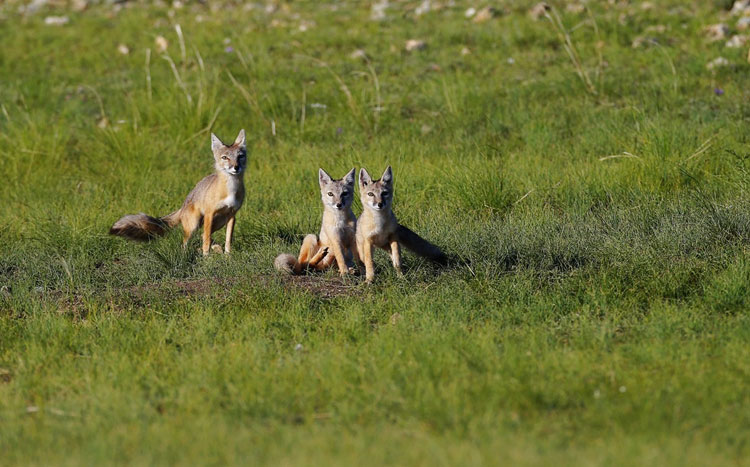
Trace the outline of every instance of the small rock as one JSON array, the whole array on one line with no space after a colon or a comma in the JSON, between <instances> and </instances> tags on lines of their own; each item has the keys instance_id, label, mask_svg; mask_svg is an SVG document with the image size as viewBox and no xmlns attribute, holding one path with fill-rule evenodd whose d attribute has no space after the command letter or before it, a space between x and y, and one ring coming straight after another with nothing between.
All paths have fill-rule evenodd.
<instances>
[{"instance_id":1,"label":"small rock","mask_svg":"<svg viewBox=\"0 0 750 467\"><path fill-rule=\"evenodd\" d=\"M635 38L631 44L632 49L633 48L639 48L649 44L655 43L659 43L658 42L655 38L647 36L639 36Z\"/></svg>"},{"instance_id":2,"label":"small rock","mask_svg":"<svg viewBox=\"0 0 750 467\"><path fill-rule=\"evenodd\" d=\"M530 17L534 20L539 20L545 16L550 8L546 2L540 2L531 8L528 13Z\"/></svg>"},{"instance_id":3,"label":"small rock","mask_svg":"<svg viewBox=\"0 0 750 467\"><path fill-rule=\"evenodd\" d=\"M39 407L37 406L27 406L26 408L26 412L29 413L35 413L39 412Z\"/></svg>"},{"instance_id":4,"label":"small rock","mask_svg":"<svg viewBox=\"0 0 750 467\"><path fill-rule=\"evenodd\" d=\"M402 317L398 312L392 314L389 320L391 325L395 325L399 323L403 318Z\"/></svg>"},{"instance_id":5,"label":"small rock","mask_svg":"<svg viewBox=\"0 0 750 467\"><path fill-rule=\"evenodd\" d=\"M581 13L585 11L585 6L581 3L570 3L566 5L566 11L577 14Z\"/></svg>"},{"instance_id":6,"label":"small rock","mask_svg":"<svg viewBox=\"0 0 750 467\"><path fill-rule=\"evenodd\" d=\"M42 8L48 4L48 0L32 0L25 8L20 6L19 12L30 14L34 14Z\"/></svg>"},{"instance_id":7,"label":"small rock","mask_svg":"<svg viewBox=\"0 0 750 467\"><path fill-rule=\"evenodd\" d=\"M301 343L297 343L294 348L295 351L299 352L303 350L303 347Z\"/></svg>"},{"instance_id":8,"label":"small rock","mask_svg":"<svg viewBox=\"0 0 750 467\"><path fill-rule=\"evenodd\" d=\"M65 25L69 23L69 18L66 16L47 16L44 21L45 25L52 26L60 26Z\"/></svg>"},{"instance_id":9,"label":"small rock","mask_svg":"<svg viewBox=\"0 0 750 467\"><path fill-rule=\"evenodd\" d=\"M476 13L476 9L472 7L470 7L464 12L464 16L467 18L472 18Z\"/></svg>"},{"instance_id":10,"label":"small rock","mask_svg":"<svg viewBox=\"0 0 750 467\"><path fill-rule=\"evenodd\" d=\"M432 131L432 127L426 124L423 124L420 129L422 135L425 135L431 132Z\"/></svg>"},{"instance_id":11,"label":"small rock","mask_svg":"<svg viewBox=\"0 0 750 467\"><path fill-rule=\"evenodd\" d=\"M366 60L368 57L366 53L363 49L357 49L350 54L349 57L351 59L358 60L356 59Z\"/></svg>"},{"instance_id":12,"label":"small rock","mask_svg":"<svg viewBox=\"0 0 750 467\"><path fill-rule=\"evenodd\" d=\"M117 47L117 51L121 54L124 55L128 55L130 52L130 50L127 45L123 44L119 44Z\"/></svg>"},{"instance_id":13,"label":"small rock","mask_svg":"<svg viewBox=\"0 0 750 467\"><path fill-rule=\"evenodd\" d=\"M88 0L73 0L71 3L71 7L73 11L78 12L84 11L87 7L88 9L89 4Z\"/></svg>"},{"instance_id":14,"label":"small rock","mask_svg":"<svg viewBox=\"0 0 750 467\"><path fill-rule=\"evenodd\" d=\"M646 1L648 2L643 2L640 7L642 9L640 10L646 11L653 10L654 8L654 4L651 2Z\"/></svg>"},{"instance_id":15,"label":"small rock","mask_svg":"<svg viewBox=\"0 0 750 467\"><path fill-rule=\"evenodd\" d=\"M508 57L506 61L507 64L511 65L515 64L515 59L512 57Z\"/></svg>"},{"instance_id":16,"label":"small rock","mask_svg":"<svg viewBox=\"0 0 750 467\"><path fill-rule=\"evenodd\" d=\"M167 50L168 46L168 41L162 36L157 36L155 39L155 44L157 53L163 53Z\"/></svg>"},{"instance_id":17,"label":"small rock","mask_svg":"<svg viewBox=\"0 0 750 467\"><path fill-rule=\"evenodd\" d=\"M414 12L416 16L420 16L427 13L431 10L431 4L430 0L423 0L416 8Z\"/></svg>"},{"instance_id":18,"label":"small rock","mask_svg":"<svg viewBox=\"0 0 750 467\"><path fill-rule=\"evenodd\" d=\"M750 0L736 0L733 5L730 11L730 15L746 15L750 14Z\"/></svg>"},{"instance_id":19,"label":"small rock","mask_svg":"<svg viewBox=\"0 0 750 467\"><path fill-rule=\"evenodd\" d=\"M405 50L409 52L426 49L427 45L426 42L422 40L411 39L406 42L405 46Z\"/></svg>"},{"instance_id":20,"label":"small rock","mask_svg":"<svg viewBox=\"0 0 750 467\"><path fill-rule=\"evenodd\" d=\"M658 25L652 25L646 28L645 31L651 33L656 33L661 34L665 33L668 29L666 25L660 24Z\"/></svg>"},{"instance_id":21,"label":"small rock","mask_svg":"<svg viewBox=\"0 0 750 467\"><path fill-rule=\"evenodd\" d=\"M739 48L744 46L750 40L750 36L746 35L733 35L730 40L726 42L725 46L729 48Z\"/></svg>"},{"instance_id":22,"label":"small rock","mask_svg":"<svg viewBox=\"0 0 750 467\"><path fill-rule=\"evenodd\" d=\"M44 292L44 288L40 286L37 286L33 289L35 293L42 293Z\"/></svg>"},{"instance_id":23,"label":"small rock","mask_svg":"<svg viewBox=\"0 0 750 467\"><path fill-rule=\"evenodd\" d=\"M480 24L485 22L489 20L498 15L498 11L494 8L490 7L485 7L476 14L472 20L476 24Z\"/></svg>"},{"instance_id":24,"label":"small rock","mask_svg":"<svg viewBox=\"0 0 750 467\"><path fill-rule=\"evenodd\" d=\"M708 39L713 42L725 39L729 33L729 29L727 25L723 23L720 23L708 26L704 30L704 31Z\"/></svg>"},{"instance_id":25,"label":"small rock","mask_svg":"<svg viewBox=\"0 0 750 467\"><path fill-rule=\"evenodd\" d=\"M460 52L461 55L464 56L471 54L471 52L469 48L465 47L463 47Z\"/></svg>"},{"instance_id":26,"label":"small rock","mask_svg":"<svg viewBox=\"0 0 750 467\"><path fill-rule=\"evenodd\" d=\"M744 16L738 20L736 24L736 29L740 31L744 31L750 28L750 16Z\"/></svg>"},{"instance_id":27,"label":"small rock","mask_svg":"<svg viewBox=\"0 0 750 467\"><path fill-rule=\"evenodd\" d=\"M384 0L372 4L371 9L370 19L374 21L382 21L386 19L386 10L389 6L388 0Z\"/></svg>"},{"instance_id":28,"label":"small rock","mask_svg":"<svg viewBox=\"0 0 750 467\"><path fill-rule=\"evenodd\" d=\"M729 65L729 61L726 58L722 57L718 57L710 62L706 65L707 69L712 70L716 68L723 67Z\"/></svg>"}]
</instances>

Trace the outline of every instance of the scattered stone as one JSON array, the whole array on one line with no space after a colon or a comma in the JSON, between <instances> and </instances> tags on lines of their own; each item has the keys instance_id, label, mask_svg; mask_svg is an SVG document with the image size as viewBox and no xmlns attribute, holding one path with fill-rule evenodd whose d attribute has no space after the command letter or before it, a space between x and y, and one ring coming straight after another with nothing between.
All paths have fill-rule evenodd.
<instances>
[{"instance_id":1,"label":"scattered stone","mask_svg":"<svg viewBox=\"0 0 750 467\"><path fill-rule=\"evenodd\" d=\"M360 59L363 60L367 60L368 58L367 54L366 53L363 49L358 49L354 51L349 55L350 60L351 59L356 60Z\"/></svg>"},{"instance_id":2,"label":"scattered stone","mask_svg":"<svg viewBox=\"0 0 750 467\"><path fill-rule=\"evenodd\" d=\"M157 53L165 53L168 47L168 41L162 36L157 36L155 39L155 45Z\"/></svg>"},{"instance_id":3,"label":"scattered stone","mask_svg":"<svg viewBox=\"0 0 750 467\"><path fill-rule=\"evenodd\" d=\"M431 9L431 4L430 0L423 0L416 8L414 12L416 16L421 16L424 14L428 13Z\"/></svg>"},{"instance_id":4,"label":"scattered stone","mask_svg":"<svg viewBox=\"0 0 750 467\"><path fill-rule=\"evenodd\" d=\"M479 24L483 23L489 20L498 15L498 11L494 8L488 6L488 7L483 8L473 17L472 22Z\"/></svg>"},{"instance_id":5,"label":"scattered stone","mask_svg":"<svg viewBox=\"0 0 750 467\"><path fill-rule=\"evenodd\" d=\"M654 8L654 4L651 2L643 2L640 7L641 7L641 10L646 11L653 10Z\"/></svg>"},{"instance_id":6,"label":"scattered stone","mask_svg":"<svg viewBox=\"0 0 750 467\"><path fill-rule=\"evenodd\" d=\"M382 21L386 19L386 10L389 6L388 0L384 0L372 4L371 8L371 12L370 19L374 21Z\"/></svg>"},{"instance_id":7,"label":"scattered stone","mask_svg":"<svg viewBox=\"0 0 750 467\"><path fill-rule=\"evenodd\" d=\"M746 35L733 35L730 40L726 42L725 46L729 48L740 48L750 41L750 36Z\"/></svg>"},{"instance_id":8,"label":"scattered stone","mask_svg":"<svg viewBox=\"0 0 750 467\"><path fill-rule=\"evenodd\" d=\"M423 124L420 129L422 135L426 135L432 131L432 127L426 124Z\"/></svg>"},{"instance_id":9,"label":"scattered stone","mask_svg":"<svg viewBox=\"0 0 750 467\"><path fill-rule=\"evenodd\" d=\"M42 8L48 4L48 0L33 0L25 7L21 6L19 9L19 12L27 14L34 14Z\"/></svg>"},{"instance_id":10,"label":"scattered stone","mask_svg":"<svg viewBox=\"0 0 750 467\"><path fill-rule=\"evenodd\" d=\"M461 55L463 56L470 55L471 53L470 49L466 47L463 47L460 52Z\"/></svg>"},{"instance_id":11,"label":"scattered stone","mask_svg":"<svg viewBox=\"0 0 750 467\"><path fill-rule=\"evenodd\" d=\"M401 314L397 313L397 312L392 314L389 320L391 325L395 325L397 324L403 319Z\"/></svg>"},{"instance_id":12,"label":"scattered stone","mask_svg":"<svg viewBox=\"0 0 750 467\"><path fill-rule=\"evenodd\" d=\"M645 36L637 36L633 41L631 44L632 49L633 48L640 48L653 43L658 43L658 41L653 37L647 36L643 35Z\"/></svg>"},{"instance_id":13,"label":"scattered stone","mask_svg":"<svg viewBox=\"0 0 750 467\"><path fill-rule=\"evenodd\" d=\"M733 5L730 11L730 15L750 15L750 0L736 0Z\"/></svg>"},{"instance_id":14,"label":"scattered stone","mask_svg":"<svg viewBox=\"0 0 750 467\"><path fill-rule=\"evenodd\" d=\"M657 25L653 25L649 26L645 29L646 32L653 33L663 34L664 33L668 30L668 26L661 24Z\"/></svg>"},{"instance_id":15,"label":"scattered stone","mask_svg":"<svg viewBox=\"0 0 750 467\"><path fill-rule=\"evenodd\" d=\"M89 4L88 0L73 0L71 3L71 7L73 11L78 12L84 11L84 10L88 8Z\"/></svg>"},{"instance_id":16,"label":"scattered stone","mask_svg":"<svg viewBox=\"0 0 750 467\"><path fill-rule=\"evenodd\" d=\"M406 42L405 46L405 50L409 52L411 52L425 49L427 46L426 42L422 40L411 39Z\"/></svg>"},{"instance_id":17,"label":"scattered stone","mask_svg":"<svg viewBox=\"0 0 750 467\"><path fill-rule=\"evenodd\" d=\"M304 349L302 344L301 343L297 343L294 348L295 351L299 352L303 350Z\"/></svg>"},{"instance_id":18,"label":"scattered stone","mask_svg":"<svg viewBox=\"0 0 750 467\"><path fill-rule=\"evenodd\" d=\"M727 25L723 23L720 23L708 26L704 30L704 31L709 41L713 42L726 39L729 33L729 29Z\"/></svg>"},{"instance_id":19,"label":"scattered stone","mask_svg":"<svg viewBox=\"0 0 750 467\"><path fill-rule=\"evenodd\" d=\"M718 57L710 62L706 65L707 69L712 70L716 68L728 66L730 62L725 58L723 57Z\"/></svg>"},{"instance_id":20,"label":"scattered stone","mask_svg":"<svg viewBox=\"0 0 750 467\"><path fill-rule=\"evenodd\" d=\"M530 17L534 20L539 20L543 18L547 13L550 7L546 2L540 2L531 8L528 13Z\"/></svg>"},{"instance_id":21,"label":"scattered stone","mask_svg":"<svg viewBox=\"0 0 750 467\"><path fill-rule=\"evenodd\" d=\"M748 29L750 29L750 16L744 16L738 20L736 24L736 29L740 31L744 31Z\"/></svg>"},{"instance_id":22,"label":"scattered stone","mask_svg":"<svg viewBox=\"0 0 750 467\"><path fill-rule=\"evenodd\" d=\"M472 7L470 7L464 12L464 16L468 19L468 18L472 18L476 13L476 9Z\"/></svg>"},{"instance_id":23,"label":"scattered stone","mask_svg":"<svg viewBox=\"0 0 750 467\"><path fill-rule=\"evenodd\" d=\"M121 54L124 55L128 55L130 52L130 50L127 45L123 44L119 44L117 47L117 51Z\"/></svg>"},{"instance_id":24,"label":"scattered stone","mask_svg":"<svg viewBox=\"0 0 750 467\"><path fill-rule=\"evenodd\" d=\"M571 13L579 14L585 11L585 6L581 3L570 3L566 5L566 11L567 11Z\"/></svg>"},{"instance_id":25,"label":"scattered stone","mask_svg":"<svg viewBox=\"0 0 750 467\"><path fill-rule=\"evenodd\" d=\"M301 32L305 32L315 26L315 22L311 21L304 20L300 22L298 29Z\"/></svg>"},{"instance_id":26,"label":"scattered stone","mask_svg":"<svg viewBox=\"0 0 750 467\"><path fill-rule=\"evenodd\" d=\"M515 59L513 57L509 57L506 61L506 63L510 65L514 65L515 63Z\"/></svg>"},{"instance_id":27,"label":"scattered stone","mask_svg":"<svg viewBox=\"0 0 750 467\"><path fill-rule=\"evenodd\" d=\"M52 26L60 26L65 25L69 23L69 18L66 16L47 16L44 21L45 25Z\"/></svg>"}]
</instances>

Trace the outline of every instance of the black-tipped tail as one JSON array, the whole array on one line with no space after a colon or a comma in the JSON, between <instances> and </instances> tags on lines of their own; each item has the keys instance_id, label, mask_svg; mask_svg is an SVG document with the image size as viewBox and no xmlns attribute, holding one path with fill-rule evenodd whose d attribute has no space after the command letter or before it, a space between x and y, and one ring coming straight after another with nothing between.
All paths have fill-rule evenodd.
<instances>
[{"instance_id":1,"label":"black-tipped tail","mask_svg":"<svg viewBox=\"0 0 750 467\"><path fill-rule=\"evenodd\" d=\"M440 248L424 239L417 234L406 227L401 225L399 225L396 233L400 244L418 255L426 258L440 265L448 265L448 257L442 251Z\"/></svg>"},{"instance_id":2,"label":"black-tipped tail","mask_svg":"<svg viewBox=\"0 0 750 467\"><path fill-rule=\"evenodd\" d=\"M156 218L142 213L124 216L120 219L110 228L109 234L118 236L137 241L148 241L164 235L168 232L168 230L179 222L179 210L162 218Z\"/></svg>"}]
</instances>

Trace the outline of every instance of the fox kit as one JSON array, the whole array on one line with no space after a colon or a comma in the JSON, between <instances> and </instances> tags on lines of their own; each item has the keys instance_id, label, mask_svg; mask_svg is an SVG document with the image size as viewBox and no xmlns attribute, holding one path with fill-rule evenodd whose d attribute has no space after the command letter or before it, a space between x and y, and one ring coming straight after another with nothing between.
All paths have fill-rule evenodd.
<instances>
[{"instance_id":1,"label":"fox kit","mask_svg":"<svg viewBox=\"0 0 750 467\"><path fill-rule=\"evenodd\" d=\"M363 210L357 223L356 236L357 247L360 259L364 263L366 272L366 281L371 282L374 278L374 266L372 257L373 247L378 247L390 252L393 265L399 275L401 272L400 245L418 254L440 264L444 264L448 261L446 255L436 246L428 242L409 229L399 224L392 210L393 188L393 179L392 170L389 165L379 180L373 180L365 168L361 168L359 176L360 197L363 206Z\"/></svg>"},{"instance_id":2,"label":"fox kit","mask_svg":"<svg viewBox=\"0 0 750 467\"><path fill-rule=\"evenodd\" d=\"M309 267L320 271L331 266L335 260L342 276L355 271L353 261L356 250L355 236L356 230L356 218L351 209L354 193L355 169L351 170L343 179L337 180L332 179L323 169L319 169L319 182L324 209L321 229L319 237L309 234L304 238L298 259L289 254L282 254L277 257L274 263L278 270L299 274Z\"/></svg>"},{"instance_id":3,"label":"fox kit","mask_svg":"<svg viewBox=\"0 0 750 467\"><path fill-rule=\"evenodd\" d=\"M245 132L243 128L232 145L224 145L212 132L211 137L211 146L215 161L215 173L207 176L200 181L188 195L180 209L160 218L154 218L143 213L124 216L113 225L108 233L139 241L146 241L165 234L171 228L181 224L184 232L183 243L184 248L196 228L203 226L203 240L202 249L203 255L207 255L211 248L211 234L226 225L226 242L224 248L225 253L230 252L236 213L242 205L245 194L243 176L247 160L246 151Z\"/></svg>"}]
</instances>

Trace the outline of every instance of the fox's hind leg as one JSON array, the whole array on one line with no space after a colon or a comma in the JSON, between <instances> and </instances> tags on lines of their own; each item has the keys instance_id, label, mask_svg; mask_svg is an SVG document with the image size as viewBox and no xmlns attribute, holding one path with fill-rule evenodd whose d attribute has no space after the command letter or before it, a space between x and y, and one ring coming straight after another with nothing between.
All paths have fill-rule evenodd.
<instances>
[{"instance_id":1,"label":"fox's hind leg","mask_svg":"<svg viewBox=\"0 0 750 467\"><path fill-rule=\"evenodd\" d=\"M395 236L393 236L390 240L391 259L394 267L396 271L399 276L403 275L401 267L401 261L400 246Z\"/></svg>"},{"instance_id":2,"label":"fox's hind leg","mask_svg":"<svg viewBox=\"0 0 750 467\"><path fill-rule=\"evenodd\" d=\"M318 251L319 247L319 242L317 236L313 234L309 234L304 237L297 263L294 268L294 273L299 274L304 269L306 269L310 261Z\"/></svg>"},{"instance_id":3,"label":"fox's hind leg","mask_svg":"<svg viewBox=\"0 0 750 467\"><path fill-rule=\"evenodd\" d=\"M200 224L200 215L192 209L191 211L187 212L181 216L181 222L183 230L183 248L187 247L187 244L190 238Z\"/></svg>"}]
</instances>

